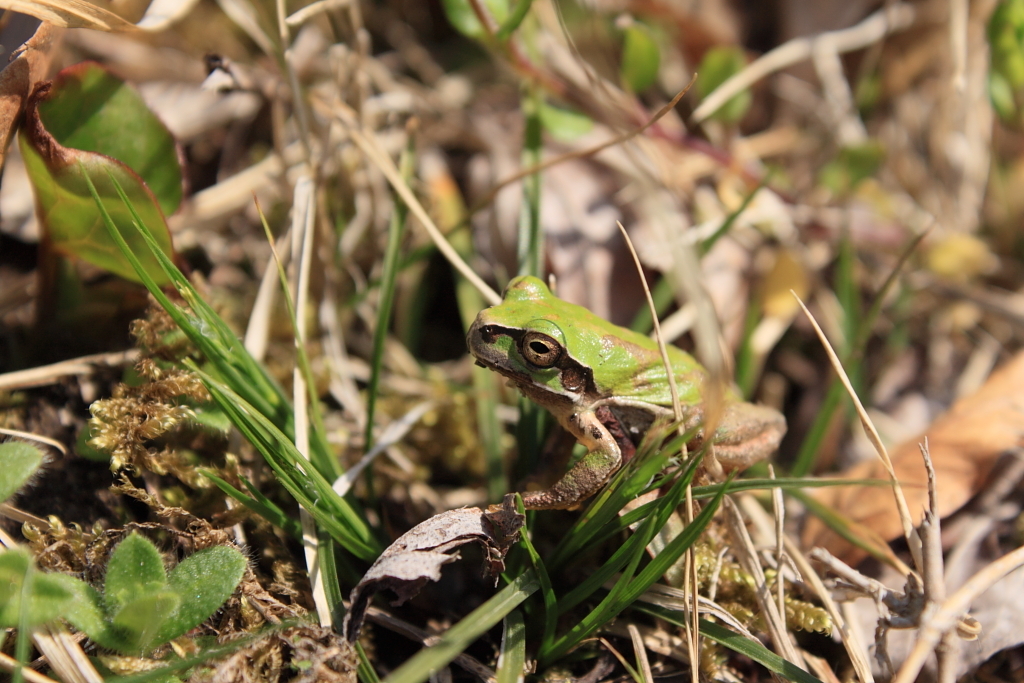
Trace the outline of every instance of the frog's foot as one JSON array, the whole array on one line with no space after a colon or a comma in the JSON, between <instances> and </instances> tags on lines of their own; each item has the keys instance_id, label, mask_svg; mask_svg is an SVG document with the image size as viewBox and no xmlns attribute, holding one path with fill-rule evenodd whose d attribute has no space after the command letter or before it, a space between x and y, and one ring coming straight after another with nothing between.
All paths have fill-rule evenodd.
<instances>
[{"instance_id":1,"label":"frog's foot","mask_svg":"<svg viewBox=\"0 0 1024 683\"><path fill-rule=\"evenodd\" d=\"M620 466L621 458L620 454L598 451L592 451L586 455L560 480L551 487L545 490L522 494L524 504L527 509L575 509L585 500L600 490Z\"/></svg>"},{"instance_id":2,"label":"frog's foot","mask_svg":"<svg viewBox=\"0 0 1024 683\"><path fill-rule=\"evenodd\" d=\"M714 453L725 472L745 469L751 465L767 458L776 451L786 431L785 418L777 411L769 407L745 403L734 403L727 406L716 432Z\"/></svg>"}]
</instances>

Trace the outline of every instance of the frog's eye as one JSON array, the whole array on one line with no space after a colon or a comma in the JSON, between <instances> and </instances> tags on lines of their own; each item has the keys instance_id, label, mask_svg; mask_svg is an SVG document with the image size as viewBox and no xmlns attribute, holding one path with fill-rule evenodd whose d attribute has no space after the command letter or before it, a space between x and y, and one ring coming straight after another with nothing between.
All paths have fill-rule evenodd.
<instances>
[{"instance_id":1,"label":"frog's eye","mask_svg":"<svg viewBox=\"0 0 1024 683\"><path fill-rule=\"evenodd\" d=\"M530 363L541 368L549 368L555 365L561 357L562 347L555 339L545 334L537 332L529 332L523 336L520 345L520 351L523 357Z\"/></svg>"}]
</instances>

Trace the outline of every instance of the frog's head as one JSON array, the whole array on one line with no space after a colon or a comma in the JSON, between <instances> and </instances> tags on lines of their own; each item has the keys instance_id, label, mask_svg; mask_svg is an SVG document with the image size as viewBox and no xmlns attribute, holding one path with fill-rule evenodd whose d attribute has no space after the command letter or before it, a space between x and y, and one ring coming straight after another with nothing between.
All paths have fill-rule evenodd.
<instances>
[{"instance_id":1,"label":"frog's head","mask_svg":"<svg viewBox=\"0 0 1024 683\"><path fill-rule=\"evenodd\" d=\"M593 316L585 309L565 302L555 297L540 279L522 275L512 280L506 288L501 303L480 312L467 335L467 346L479 365L495 370L508 378L530 397L543 404L561 400L579 401L585 393L594 391L592 369L570 354L572 337L582 320L581 316Z\"/></svg>"}]
</instances>

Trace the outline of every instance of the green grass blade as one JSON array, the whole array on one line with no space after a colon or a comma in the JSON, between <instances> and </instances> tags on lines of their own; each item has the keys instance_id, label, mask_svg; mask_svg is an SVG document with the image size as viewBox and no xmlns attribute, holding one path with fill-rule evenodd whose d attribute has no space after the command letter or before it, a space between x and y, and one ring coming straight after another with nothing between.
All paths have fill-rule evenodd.
<instances>
[{"instance_id":1,"label":"green grass blade","mask_svg":"<svg viewBox=\"0 0 1024 683\"><path fill-rule=\"evenodd\" d=\"M364 443L364 452L370 452L374 442L374 418L380 378L383 364L384 346L389 332L402 244L405 233L408 206L395 194L383 264L376 325L373 337L373 346L370 365L371 373L367 389L366 404L366 421ZM407 144L401 155L399 171L404 181L408 184L412 178L414 167L415 136L409 134Z\"/></svg>"},{"instance_id":2,"label":"green grass blade","mask_svg":"<svg viewBox=\"0 0 1024 683\"><path fill-rule=\"evenodd\" d=\"M372 665L361 643L357 641L355 645L359 659L357 674L361 683L380 683L380 679Z\"/></svg>"},{"instance_id":3,"label":"green grass blade","mask_svg":"<svg viewBox=\"0 0 1024 683\"><path fill-rule=\"evenodd\" d=\"M762 188L766 187L771 177L771 172L765 174L755 189L745 196L739 207L728 215L722 225L711 235L700 243L700 252L701 256L708 253L717 241L729 232L735 222L742 213L750 204L756 195Z\"/></svg>"},{"instance_id":4,"label":"green grass blade","mask_svg":"<svg viewBox=\"0 0 1024 683\"><path fill-rule=\"evenodd\" d=\"M552 571L558 571L567 561L585 551L605 526L615 518L620 510L644 490L649 482L663 469L671 454L677 453L683 444L694 436L691 432L659 448L641 446L634 458L615 475L612 480L596 497L555 549L547 563ZM657 443L659 436L652 431L649 435L649 443Z\"/></svg>"},{"instance_id":5,"label":"green grass blade","mask_svg":"<svg viewBox=\"0 0 1024 683\"><path fill-rule=\"evenodd\" d=\"M649 514L637 530L630 537L600 568L562 598L558 604L558 613L562 614L586 599L596 591L617 572L629 563L638 554L642 555L647 546L665 525L684 497L686 488L691 482L696 470L697 458L694 458L685 472L678 479L667 493L654 502Z\"/></svg>"},{"instance_id":6,"label":"green grass blade","mask_svg":"<svg viewBox=\"0 0 1024 683\"><path fill-rule=\"evenodd\" d=\"M724 486L719 493L676 538L671 541L636 577L631 577L636 563L631 563L617 583L600 605L554 644L549 650L540 652L539 658L543 664L555 661L620 613L635 601L674 564L687 548L692 545L711 521L726 491ZM636 562L644 555L642 546L636 556Z\"/></svg>"},{"instance_id":7,"label":"green grass blade","mask_svg":"<svg viewBox=\"0 0 1024 683\"><path fill-rule=\"evenodd\" d=\"M312 370L304 339L296 339L295 347L297 364L305 382L308 403L307 414L313 424L313 429L309 430L310 459L320 471L331 478L336 478L343 474L343 470L337 458L331 456L331 450L326 441L326 428L323 422L320 400L316 390L317 383ZM297 332L300 328L297 321L295 305L283 266L275 254L274 261L276 265L285 303L293 330ZM273 237L262 210L257 202L256 206L268 243L273 247ZM310 229L316 229L313 224Z\"/></svg>"},{"instance_id":8,"label":"green grass blade","mask_svg":"<svg viewBox=\"0 0 1024 683\"><path fill-rule=\"evenodd\" d=\"M541 640L542 647L553 640L558 618L557 599L547 569L542 559L530 540L530 535L527 530L520 534L520 545L525 551L530 560L539 582L544 606L544 629ZM521 497L516 495L517 511L521 514L526 514L523 506Z\"/></svg>"},{"instance_id":9,"label":"green grass blade","mask_svg":"<svg viewBox=\"0 0 1024 683\"><path fill-rule=\"evenodd\" d=\"M522 614L519 610L512 610L504 619L502 642L497 666L496 677L497 683L519 683L523 677L526 654L526 629Z\"/></svg>"},{"instance_id":10,"label":"green grass blade","mask_svg":"<svg viewBox=\"0 0 1024 683\"><path fill-rule=\"evenodd\" d=\"M566 654L613 618L616 614L615 607L621 596L627 589L644 555L644 546L634 546L633 551L623 572L605 598L581 620L566 633L552 643L550 647L541 649L538 654L539 667L543 669Z\"/></svg>"},{"instance_id":11,"label":"green grass blade","mask_svg":"<svg viewBox=\"0 0 1024 683\"><path fill-rule=\"evenodd\" d=\"M527 571L443 634L436 644L422 650L406 662L385 679L384 683L421 683L450 662L480 636L500 621L540 587L539 579L533 571Z\"/></svg>"},{"instance_id":12,"label":"green grass blade","mask_svg":"<svg viewBox=\"0 0 1024 683\"><path fill-rule=\"evenodd\" d=\"M837 534L855 546L863 550L878 560L887 564L891 563L892 559L882 548L870 543L865 542L861 534L849 524L849 520L831 508L822 504L814 498L805 494L795 489L788 494L799 500L807 508L809 512L817 517ZM885 481L883 485L890 486L890 482Z\"/></svg>"},{"instance_id":13,"label":"green grass blade","mask_svg":"<svg viewBox=\"0 0 1024 683\"><path fill-rule=\"evenodd\" d=\"M666 278L662 277L654 286L651 292L651 296L654 302L654 306L659 316L662 316L674 300L674 295L669 282ZM653 327L653 321L650 306L641 306L630 325L630 329L646 334L650 333Z\"/></svg>"},{"instance_id":14,"label":"green grass blade","mask_svg":"<svg viewBox=\"0 0 1024 683\"><path fill-rule=\"evenodd\" d=\"M619 611L633 602L665 573L699 537L713 517L723 498L728 489L728 485L724 485L719 492L681 533L668 544L644 569L641 573L630 585Z\"/></svg>"},{"instance_id":15,"label":"green grass blade","mask_svg":"<svg viewBox=\"0 0 1024 683\"><path fill-rule=\"evenodd\" d=\"M772 672L796 683L823 683L820 680L789 661L772 652L759 643L734 632L721 625L702 618L699 622L699 630L702 635L719 644L745 656L759 663ZM662 607L645 603L637 603L636 609L681 627L687 626L688 614L679 612Z\"/></svg>"},{"instance_id":16,"label":"green grass blade","mask_svg":"<svg viewBox=\"0 0 1024 683\"><path fill-rule=\"evenodd\" d=\"M194 315L172 303L143 269L120 235L91 183L90 188L108 231L137 271L153 295L184 332L212 363L227 384L217 383L210 375L200 372L207 387L237 428L250 438L282 479L282 483L347 550L363 560L372 561L381 550L362 515L348 502L335 494L314 462L326 463L331 457L322 434L311 441L312 450L320 452L307 473L296 459L304 460L294 446L294 421L290 405L282 389L243 347L240 341L198 294L184 276L157 246L116 181L112 179L124 203L132 212L138 229L167 275L191 308Z\"/></svg>"},{"instance_id":17,"label":"green grass blade","mask_svg":"<svg viewBox=\"0 0 1024 683\"><path fill-rule=\"evenodd\" d=\"M191 313L173 303L145 271L116 228L90 181L89 186L110 235L136 270L148 289L186 335L213 365L222 379L238 394L261 413L269 418L294 441L294 420L290 403L283 389L245 349L241 341L200 296L174 264L159 248L117 181L112 178L114 185L126 207L130 210L138 230L165 273L191 309ZM325 464L334 461L323 434L317 431L311 441L312 459L324 476L333 478L335 468Z\"/></svg>"},{"instance_id":18,"label":"green grass blade","mask_svg":"<svg viewBox=\"0 0 1024 683\"><path fill-rule=\"evenodd\" d=\"M215 401L231 418L233 423L260 452L277 475L280 482L313 517L323 527L348 551L363 560L372 561L382 550L364 520L351 507L347 501L335 492L328 481L303 458L290 439L271 422L225 385L196 369Z\"/></svg>"},{"instance_id":19,"label":"green grass blade","mask_svg":"<svg viewBox=\"0 0 1024 683\"><path fill-rule=\"evenodd\" d=\"M199 473L214 483L221 491L275 526L282 529L295 540L301 540L302 536L301 524L290 517L274 503L258 492L246 481L246 486L255 497L248 496L211 471L200 468Z\"/></svg>"}]
</instances>

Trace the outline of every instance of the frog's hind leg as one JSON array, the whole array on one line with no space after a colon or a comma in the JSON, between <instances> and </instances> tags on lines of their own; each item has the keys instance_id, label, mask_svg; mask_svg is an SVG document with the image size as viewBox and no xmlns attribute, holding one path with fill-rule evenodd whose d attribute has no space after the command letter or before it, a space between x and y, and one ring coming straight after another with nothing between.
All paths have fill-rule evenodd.
<instances>
[{"instance_id":1,"label":"frog's hind leg","mask_svg":"<svg viewBox=\"0 0 1024 683\"><path fill-rule=\"evenodd\" d=\"M549 488L541 491L529 492L522 495L524 504L527 509L574 509L604 486L612 475L619 469L621 458L619 454L605 451L590 451L582 458L557 482Z\"/></svg>"}]
</instances>

